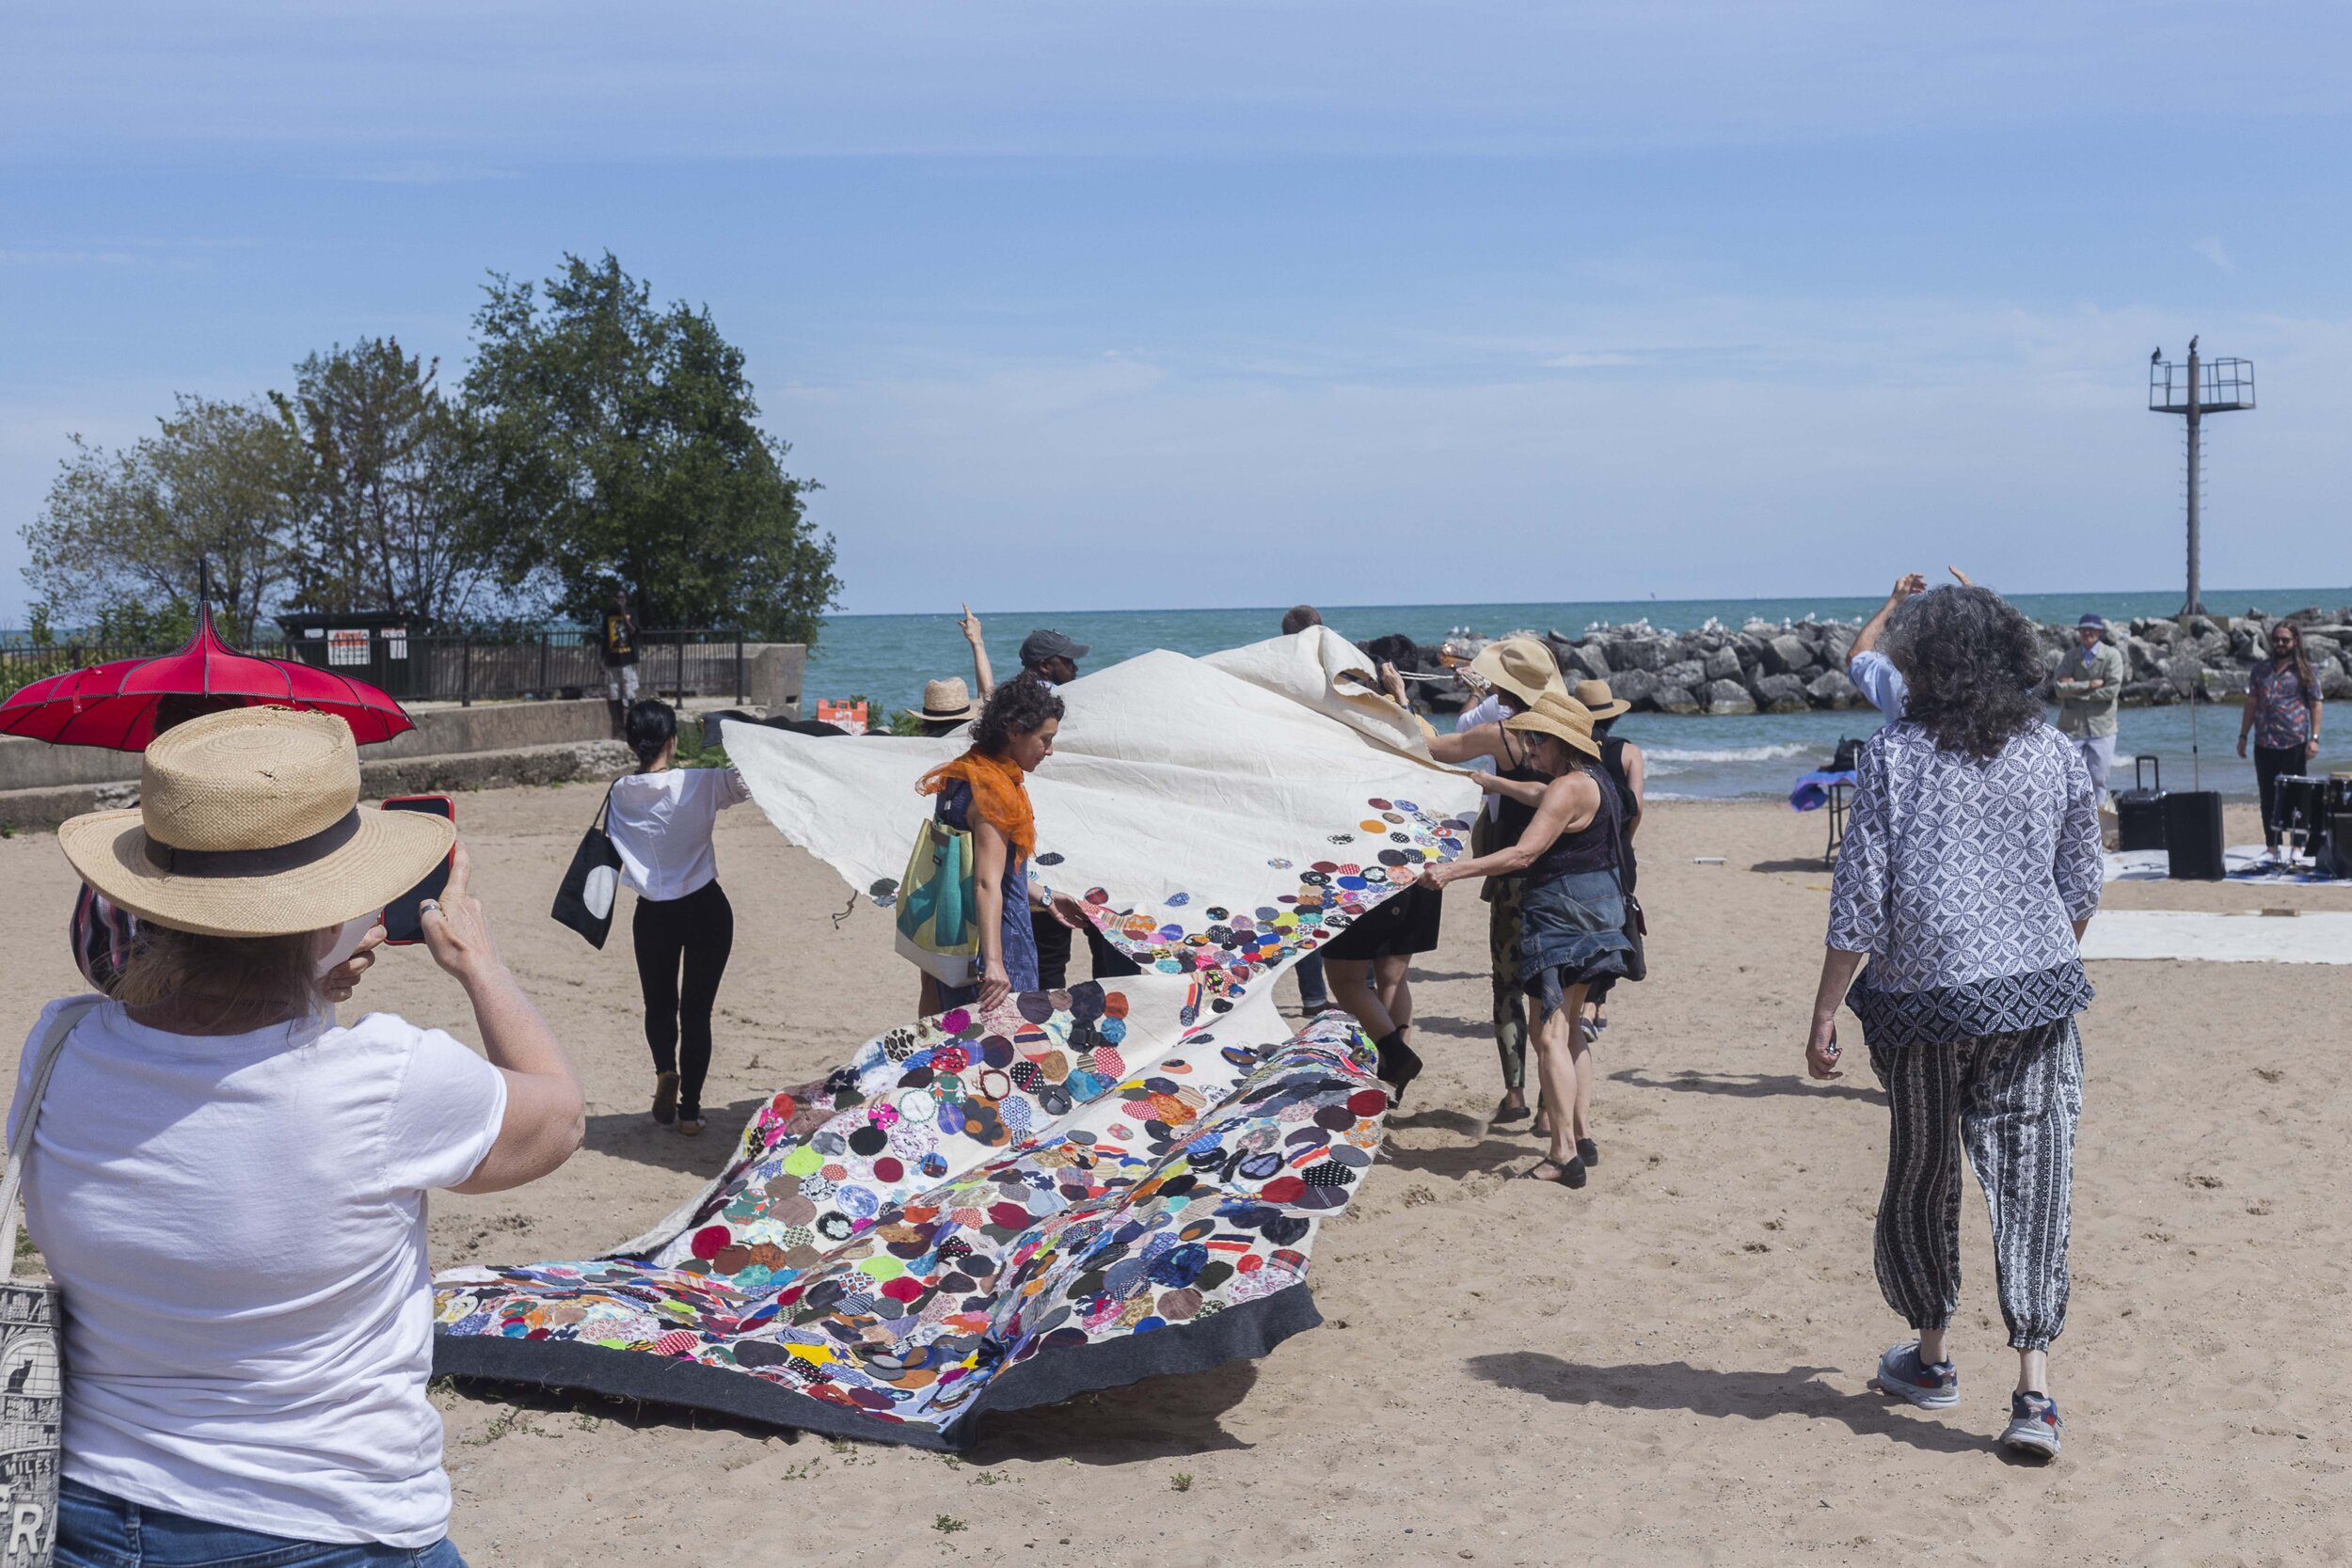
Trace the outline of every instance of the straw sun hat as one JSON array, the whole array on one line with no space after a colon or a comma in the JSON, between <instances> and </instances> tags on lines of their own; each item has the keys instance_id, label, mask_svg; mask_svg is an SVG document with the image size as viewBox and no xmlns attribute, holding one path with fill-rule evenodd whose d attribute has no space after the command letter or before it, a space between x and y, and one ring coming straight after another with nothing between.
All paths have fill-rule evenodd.
<instances>
[{"instance_id":1,"label":"straw sun hat","mask_svg":"<svg viewBox=\"0 0 2352 1568\"><path fill-rule=\"evenodd\" d=\"M972 697L964 680L961 676L926 682L920 717L926 721L952 721L974 718L980 706Z\"/></svg>"},{"instance_id":2,"label":"straw sun hat","mask_svg":"<svg viewBox=\"0 0 2352 1568\"><path fill-rule=\"evenodd\" d=\"M360 808L358 752L348 724L330 715L254 706L197 718L154 739L142 757L140 807L79 816L58 828L59 845L81 879L118 905L162 927L214 936L267 936L323 929L380 908L419 882L453 846L453 825L439 816Z\"/></svg>"},{"instance_id":3,"label":"straw sun hat","mask_svg":"<svg viewBox=\"0 0 2352 1568\"><path fill-rule=\"evenodd\" d=\"M1507 638L1489 643L1469 661L1467 672L1488 686L1500 688L1531 707L1540 694L1546 690L1566 694L1558 665L1548 645L1534 638Z\"/></svg>"},{"instance_id":4,"label":"straw sun hat","mask_svg":"<svg viewBox=\"0 0 2352 1568\"><path fill-rule=\"evenodd\" d=\"M1597 761L1601 752L1592 735L1592 713L1574 699L1555 690L1542 693L1526 712L1502 720L1504 728L1522 733L1538 733L1553 736Z\"/></svg>"},{"instance_id":5,"label":"straw sun hat","mask_svg":"<svg viewBox=\"0 0 2352 1568\"><path fill-rule=\"evenodd\" d=\"M1577 684L1573 692L1574 699L1590 711L1592 721L1597 723L1630 711L1631 703L1615 699L1609 684L1602 680L1585 680Z\"/></svg>"}]
</instances>

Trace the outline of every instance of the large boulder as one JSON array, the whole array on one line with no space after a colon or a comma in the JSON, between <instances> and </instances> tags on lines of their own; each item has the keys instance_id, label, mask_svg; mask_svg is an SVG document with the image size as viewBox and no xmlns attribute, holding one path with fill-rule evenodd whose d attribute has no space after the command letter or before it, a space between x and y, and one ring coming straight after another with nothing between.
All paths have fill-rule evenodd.
<instances>
[{"instance_id":1,"label":"large boulder","mask_svg":"<svg viewBox=\"0 0 2352 1568\"><path fill-rule=\"evenodd\" d=\"M1612 680L1612 668L1603 647L1597 641L1588 639L1576 644L1565 645L1555 642L1552 646L1565 676L1571 684L1585 679Z\"/></svg>"},{"instance_id":2,"label":"large boulder","mask_svg":"<svg viewBox=\"0 0 2352 1568\"><path fill-rule=\"evenodd\" d=\"M1664 666L1658 672L1661 681L1666 685L1684 688L1694 692L1704 689L1708 679L1704 662L1696 658L1686 658Z\"/></svg>"},{"instance_id":3,"label":"large boulder","mask_svg":"<svg viewBox=\"0 0 2352 1568\"><path fill-rule=\"evenodd\" d=\"M1613 670L1656 673L1667 663L1665 640L1654 637L1629 637L1610 641L1606 650L1608 662Z\"/></svg>"},{"instance_id":4,"label":"large boulder","mask_svg":"<svg viewBox=\"0 0 2352 1568\"><path fill-rule=\"evenodd\" d=\"M1773 675L1800 673L1813 667L1818 661L1818 651L1803 637L1793 632L1786 632L1766 640L1761 650L1761 661L1767 673Z\"/></svg>"},{"instance_id":5,"label":"large boulder","mask_svg":"<svg viewBox=\"0 0 2352 1568\"><path fill-rule=\"evenodd\" d=\"M1770 713L1785 713L1809 710L1810 705L1804 680L1797 674L1784 673L1762 675L1754 682L1751 690L1759 707Z\"/></svg>"},{"instance_id":6,"label":"large boulder","mask_svg":"<svg viewBox=\"0 0 2352 1568\"><path fill-rule=\"evenodd\" d=\"M1628 702L1638 711L1654 711L1661 684L1655 673L1638 669L1626 669L1610 677L1613 693L1617 699Z\"/></svg>"},{"instance_id":7,"label":"large boulder","mask_svg":"<svg viewBox=\"0 0 2352 1568\"><path fill-rule=\"evenodd\" d=\"M2123 646L2131 677L2135 682L2153 679L2158 673L2161 654L2156 645L2137 636L2131 636L2125 640Z\"/></svg>"},{"instance_id":8,"label":"large boulder","mask_svg":"<svg viewBox=\"0 0 2352 1568\"><path fill-rule=\"evenodd\" d=\"M1738 681L1743 672L1737 646L1725 643L1708 655L1703 662L1703 672L1708 682Z\"/></svg>"},{"instance_id":9,"label":"large boulder","mask_svg":"<svg viewBox=\"0 0 2352 1568\"><path fill-rule=\"evenodd\" d=\"M1864 705L1865 701L1860 691L1840 667L1820 672L1805 684L1805 691L1812 705L1818 707L1843 709Z\"/></svg>"},{"instance_id":10,"label":"large boulder","mask_svg":"<svg viewBox=\"0 0 2352 1568\"><path fill-rule=\"evenodd\" d=\"M1684 716L1698 715L1706 710L1689 689L1678 685L1662 685L1656 699L1657 708L1666 713Z\"/></svg>"},{"instance_id":11,"label":"large boulder","mask_svg":"<svg viewBox=\"0 0 2352 1568\"><path fill-rule=\"evenodd\" d=\"M1716 715L1743 715L1756 713L1758 707L1745 687L1735 679L1720 678L1709 682L1705 692L1707 712Z\"/></svg>"}]
</instances>

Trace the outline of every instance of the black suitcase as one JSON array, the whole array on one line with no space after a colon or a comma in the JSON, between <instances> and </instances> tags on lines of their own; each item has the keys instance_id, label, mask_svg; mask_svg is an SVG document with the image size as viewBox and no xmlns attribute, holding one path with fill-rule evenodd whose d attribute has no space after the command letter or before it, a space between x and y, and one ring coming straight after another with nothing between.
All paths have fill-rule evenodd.
<instances>
[{"instance_id":1,"label":"black suitcase","mask_svg":"<svg viewBox=\"0 0 2352 1568\"><path fill-rule=\"evenodd\" d=\"M2167 844L2164 811L2165 794L2161 786L2160 760L2155 756L2145 754L2134 757L2135 787L2117 794L2118 850L2163 849ZM2155 776L2154 788L2146 786L2142 770L2153 766Z\"/></svg>"},{"instance_id":2,"label":"black suitcase","mask_svg":"<svg viewBox=\"0 0 2352 1568\"><path fill-rule=\"evenodd\" d=\"M2219 792L2196 791L2167 794L2162 806L2170 879L2218 880L2225 877L2222 804Z\"/></svg>"}]
</instances>

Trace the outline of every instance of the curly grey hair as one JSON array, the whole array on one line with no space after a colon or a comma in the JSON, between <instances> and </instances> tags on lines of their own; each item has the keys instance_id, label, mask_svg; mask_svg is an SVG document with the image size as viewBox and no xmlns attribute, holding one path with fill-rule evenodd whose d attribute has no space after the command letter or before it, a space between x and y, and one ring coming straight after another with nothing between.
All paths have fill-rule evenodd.
<instances>
[{"instance_id":1,"label":"curly grey hair","mask_svg":"<svg viewBox=\"0 0 2352 1568\"><path fill-rule=\"evenodd\" d=\"M1939 748L1991 761L2014 738L2043 720L2044 706L2038 693L2045 671L2035 628L2024 614L1988 588L1945 587L1913 596L1897 609L1888 625L1885 652L1904 677L1908 690L1905 717L1929 730Z\"/></svg>"}]
</instances>

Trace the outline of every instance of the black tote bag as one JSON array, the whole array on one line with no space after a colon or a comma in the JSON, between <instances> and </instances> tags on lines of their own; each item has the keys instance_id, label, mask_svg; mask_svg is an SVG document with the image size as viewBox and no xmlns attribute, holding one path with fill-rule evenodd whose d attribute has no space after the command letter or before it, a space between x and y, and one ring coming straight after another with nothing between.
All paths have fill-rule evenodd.
<instances>
[{"instance_id":1,"label":"black tote bag","mask_svg":"<svg viewBox=\"0 0 2352 1568\"><path fill-rule=\"evenodd\" d=\"M621 858L606 829L612 794L610 790L596 816L580 842L555 898L551 912L553 919L574 930L600 950L608 938L618 891Z\"/></svg>"}]
</instances>

